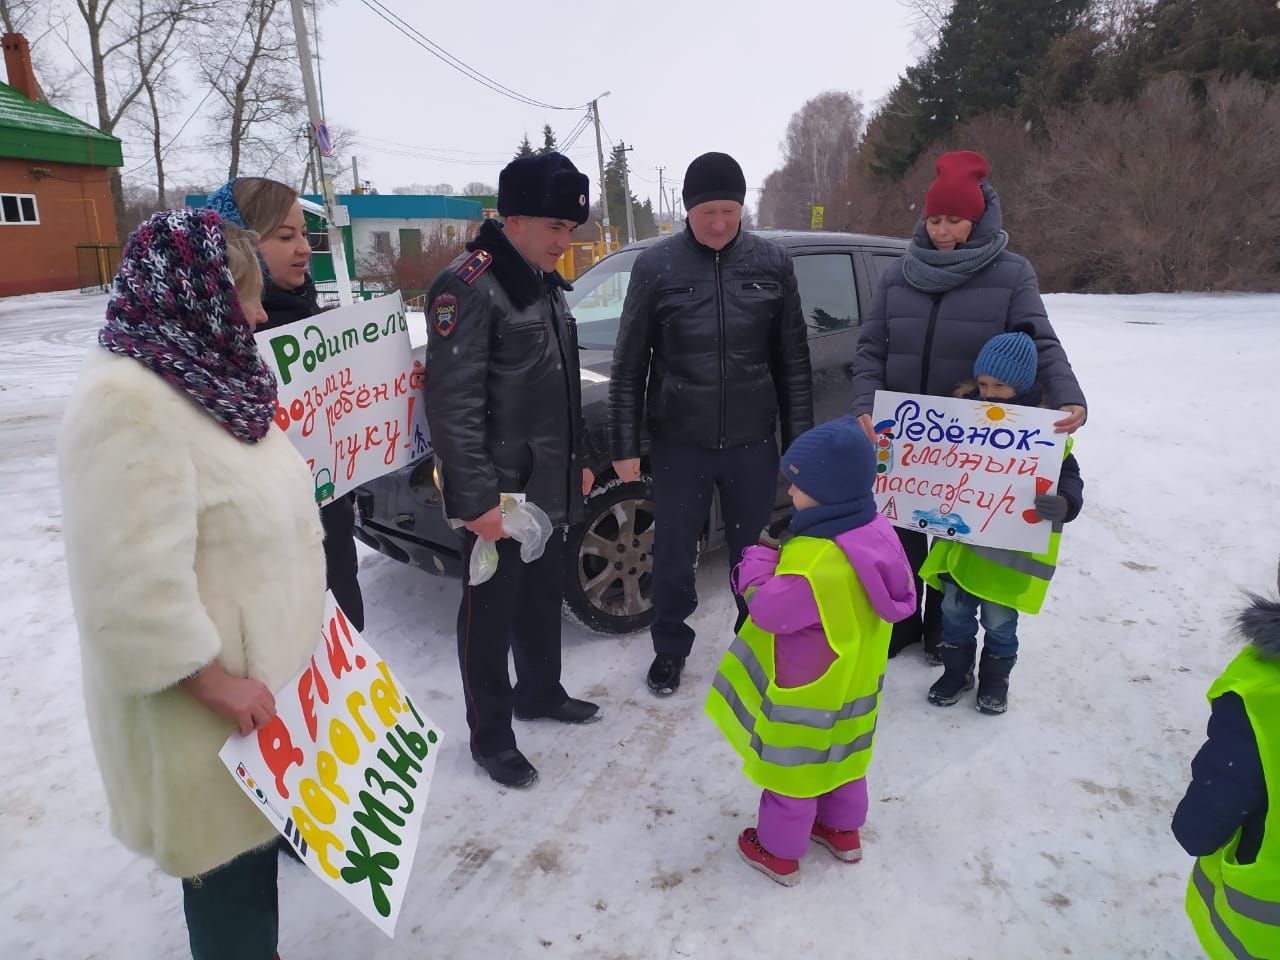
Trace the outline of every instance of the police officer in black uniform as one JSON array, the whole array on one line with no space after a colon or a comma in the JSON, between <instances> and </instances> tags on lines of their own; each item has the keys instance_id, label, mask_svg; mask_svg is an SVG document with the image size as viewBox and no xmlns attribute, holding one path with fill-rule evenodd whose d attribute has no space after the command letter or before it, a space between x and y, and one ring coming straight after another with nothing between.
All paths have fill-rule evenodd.
<instances>
[{"instance_id":1,"label":"police officer in black uniform","mask_svg":"<svg viewBox=\"0 0 1280 960\"><path fill-rule=\"evenodd\" d=\"M569 286L554 267L569 246L571 232L588 217L588 180L566 157L554 152L515 159L499 175L498 209L505 223L487 219L465 252L434 279L429 296L425 409L441 471L445 511L465 527L463 595L458 616L458 646L473 758L500 784L521 788L536 781L537 771L517 748L511 717L586 724L599 718L597 705L569 697L561 684L561 611L565 524L580 520L593 477L586 463L576 328L563 295ZM499 494L522 493L547 514L555 528L540 559L522 563L518 544L503 533ZM492 579L473 586L466 572L478 538L496 542L499 562ZM508 670L508 651L513 649L517 683L512 687Z\"/></svg>"}]
</instances>

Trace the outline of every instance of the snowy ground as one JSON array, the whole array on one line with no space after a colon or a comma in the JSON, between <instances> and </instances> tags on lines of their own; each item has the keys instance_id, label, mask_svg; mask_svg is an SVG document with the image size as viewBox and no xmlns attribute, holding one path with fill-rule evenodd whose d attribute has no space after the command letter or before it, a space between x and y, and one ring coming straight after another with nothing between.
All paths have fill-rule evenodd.
<instances>
[{"instance_id":1,"label":"snowy ground","mask_svg":"<svg viewBox=\"0 0 1280 960\"><path fill-rule=\"evenodd\" d=\"M1226 628L1243 589L1271 591L1279 544L1275 357L1280 356L1280 296L1049 297L1049 309L1089 396L1092 416L1076 447L1086 482L1086 511L1068 532L1063 565L1044 614L1026 622L1009 715L990 719L965 705L942 711L924 702L934 672L914 652L890 663L871 779L872 805L861 865L841 865L815 846L795 890L777 887L739 862L733 838L752 821L757 796L700 709L732 619L723 556L709 558L700 573L699 639L678 696L658 702L643 687L650 651L646 634L608 640L565 626L565 686L602 703L606 719L588 728L523 727L520 743L543 773L532 792L500 791L468 757L452 632L459 586L366 552L362 561L370 639L453 738L441 757L397 937L389 941L298 865L281 863L282 956L300 958L709 958L783 956L857 958L1190 958L1198 954L1181 906L1189 863L1167 830L1208 713L1202 693L1234 649ZM80 699L78 651L65 580L52 442L68 384L102 317L104 298L69 293L0 300L0 607L5 625L0 651L0 953L4 960L185 957L179 884L126 852L109 837Z\"/></svg>"}]
</instances>

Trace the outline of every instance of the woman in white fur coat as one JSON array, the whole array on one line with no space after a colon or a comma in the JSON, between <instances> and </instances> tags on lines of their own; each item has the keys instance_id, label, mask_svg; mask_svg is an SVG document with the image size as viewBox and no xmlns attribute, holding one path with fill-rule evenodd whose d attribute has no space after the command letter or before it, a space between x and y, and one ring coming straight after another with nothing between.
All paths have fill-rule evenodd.
<instances>
[{"instance_id":1,"label":"woman in white fur coat","mask_svg":"<svg viewBox=\"0 0 1280 960\"><path fill-rule=\"evenodd\" d=\"M86 711L110 809L111 829L125 845L184 882L184 905L194 960L268 960L277 955L276 835L216 755L230 732L251 733L275 716L273 692L293 677L315 648L323 615L325 582L322 536L309 470L282 431L273 426L277 384L253 344L253 322L261 318L261 277L249 233L224 224L213 212L184 210L155 214L134 233L125 249L99 340L77 379L59 436L58 452L70 586L80 635Z\"/></svg>"}]
</instances>

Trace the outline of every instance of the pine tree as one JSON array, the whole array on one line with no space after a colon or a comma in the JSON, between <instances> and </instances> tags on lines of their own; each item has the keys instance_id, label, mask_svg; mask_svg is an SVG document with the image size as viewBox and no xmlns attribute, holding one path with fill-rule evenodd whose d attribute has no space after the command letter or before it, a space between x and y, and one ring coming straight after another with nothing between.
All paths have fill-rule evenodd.
<instances>
[{"instance_id":1,"label":"pine tree","mask_svg":"<svg viewBox=\"0 0 1280 960\"><path fill-rule=\"evenodd\" d=\"M919 156L966 119L1016 106L1024 77L1033 74L1056 39L1078 27L1087 12L1090 0L956 0L942 29L936 48L907 73L895 91L899 108L916 94L908 133L897 119L882 124L881 140L875 145L873 169L880 174L900 178Z\"/></svg>"},{"instance_id":2,"label":"pine tree","mask_svg":"<svg viewBox=\"0 0 1280 960\"><path fill-rule=\"evenodd\" d=\"M634 239L628 234L623 184L623 169L627 162L626 151L621 143L612 148L605 170L606 193L611 224L623 245L635 239L656 235L656 219L651 205L641 205L633 193L628 199L632 206L632 213L637 235Z\"/></svg>"},{"instance_id":3,"label":"pine tree","mask_svg":"<svg viewBox=\"0 0 1280 960\"><path fill-rule=\"evenodd\" d=\"M529 139L527 133L523 137L522 141L514 155L513 159L523 157L534 155L535 152Z\"/></svg>"},{"instance_id":4,"label":"pine tree","mask_svg":"<svg viewBox=\"0 0 1280 960\"><path fill-rule=\"evenodd\" d=\"M557 139L550 125L544 123L543 132L543 145L537 152L541 154L545 154L553 152L557 150Z\"/></svg>"}]
</instances>

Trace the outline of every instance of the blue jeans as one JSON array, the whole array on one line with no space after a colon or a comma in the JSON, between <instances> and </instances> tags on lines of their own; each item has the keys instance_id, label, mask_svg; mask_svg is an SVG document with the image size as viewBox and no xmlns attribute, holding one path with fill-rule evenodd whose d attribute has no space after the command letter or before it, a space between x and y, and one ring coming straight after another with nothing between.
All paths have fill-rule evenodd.
<instances>
[{"instance_id":1,"label":"blue jeans","mask_svg":"<svg viewBox=\"0 0 1280 960\"><path fill-rule=\"evenodd\" d=\"M979 621L985 632L984 650L990 655L997 657L1012 657L1018 652L1018 639L1016 633L1018 618L1017 610L995 602L976 597L952 582L944 581L942 608L942 644L960 648L975 647Z\"/></svg>"}]
</instances>

